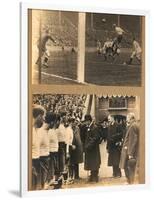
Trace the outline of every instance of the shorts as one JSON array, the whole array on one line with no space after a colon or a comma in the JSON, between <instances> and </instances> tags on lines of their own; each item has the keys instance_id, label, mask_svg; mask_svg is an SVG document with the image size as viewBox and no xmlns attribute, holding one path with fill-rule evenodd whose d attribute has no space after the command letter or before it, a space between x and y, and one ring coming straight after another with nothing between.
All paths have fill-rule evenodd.
<instances>
[{"instance_id":1,"label":"shorts","mask_svg":"<svg viewBox=\"0 0 154 200\"><path fill-rule=\"evenodd\" d=\"M138 60L141 60L141 52L139 52L133 51L131 57L132 58L136 57Z\"/></svg>"}]
</instances>

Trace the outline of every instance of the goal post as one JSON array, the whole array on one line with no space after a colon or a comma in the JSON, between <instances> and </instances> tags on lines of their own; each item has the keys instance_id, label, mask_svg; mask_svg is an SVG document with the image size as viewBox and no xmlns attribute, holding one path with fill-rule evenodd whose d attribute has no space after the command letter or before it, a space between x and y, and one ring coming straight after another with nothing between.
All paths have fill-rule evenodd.
<instances>
[{"instance_id":1,"label":"goal post","mask_svg":"<svg viewBox=\"0 0 154 200\"><path fill-rule=\"evenodd\" d=\"M77 81L81 83L84 83L85 81L85 39L86 23L86 13L80 12L79 11L78 18L78 51L77 68Z\"/></svg>"}]
</instances>

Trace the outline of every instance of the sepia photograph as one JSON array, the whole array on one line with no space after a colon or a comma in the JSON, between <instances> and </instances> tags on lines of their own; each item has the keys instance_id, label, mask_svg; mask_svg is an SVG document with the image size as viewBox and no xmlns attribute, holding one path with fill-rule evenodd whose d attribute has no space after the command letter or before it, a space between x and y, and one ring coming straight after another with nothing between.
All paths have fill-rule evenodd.
<instances>
[{"instance_id":1,"label":"sepia photograph","mask_svg":"<svg viewBox=\"0 0 154 200\"><path fill-rule=\"evenodd\" d=\"M145 29L144 20L144 16L136 15L117 14L97 13L65 11L45 10L29 9L28 15L29 21L29 51L31 52L30 59L32 74L32 84L90 84L104 86L142 86L142 75L144 72L144 35Z\"/></svg>"},{"instance_id":2,"label":"sepia photograph","mask_svg":"<svg viewBox=\"0 0 154 200\"><path fill-rule=\"evenodd\" d=\"M78 191L78 195L89 190L93 193L100 191L119 191L146 187L149 180L147 175L148 171L147 164L147 144L148 132L146 128L146 88L148 61L146 49L148 44L147 39L148 14L142 10L120 9L95 5L90 8L88 2L86 6L57 5L49 4L21 4L21 104L21 163L20 190L22 196L30 195L39 196L61 194Z\"/></svg>"},{"instance_id":3,"label":"sepia photograph","mask_svg":"<svg viewBox=\"0 0 154 200\"><path fill-rule=\"evenodd\" d=\"M80 188L102 186L127 185L134 185L144 183L140 180L144 173L145 163L140 162L142 155L140 153L140 147L145 142L140 140L144 128L140 129L141 116L140 113L140 97L131 95L112 95L102 94L98 95L94 94L56 94L36 93L32 95L31 118L31 130L29 134L29 178L30 190L49 190L75 188Z\"/></svg>"}]
</instances>

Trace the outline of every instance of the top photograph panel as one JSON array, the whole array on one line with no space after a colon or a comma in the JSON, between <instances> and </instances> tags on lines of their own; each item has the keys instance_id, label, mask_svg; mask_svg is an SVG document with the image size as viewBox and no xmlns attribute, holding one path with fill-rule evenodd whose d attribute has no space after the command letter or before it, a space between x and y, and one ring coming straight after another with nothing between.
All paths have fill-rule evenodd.
<instances>
[{"instance_id":1,"label":"top photograph panel","mask_svg":"<svg viewBox=\"0 0 154 200\"><path fill-rule=\"evenodd\" d=\"M32 84L60 84L64 85L75 84L81 85L88 84L103 86L141 86L143 81L142 79L144 71L143 61L144 55L144 17L135 15L92 13L86 13L66 11L38 10L32 10L28 11L29 23L29 37L30 67L32 74Z\"/></svg>"}]
</instances>

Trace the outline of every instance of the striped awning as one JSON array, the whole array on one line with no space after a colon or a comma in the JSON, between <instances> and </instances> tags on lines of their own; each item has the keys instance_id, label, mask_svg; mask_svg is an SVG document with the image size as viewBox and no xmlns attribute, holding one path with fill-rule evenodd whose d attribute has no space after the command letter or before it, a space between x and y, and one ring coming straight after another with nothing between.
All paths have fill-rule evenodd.
<instances>
[{"instance_id":1,"label":"striped awning","mask_svg":"<svg viewBox=\"0 0 154 200\"><path fill-rule=\"evenodd\" d=\"M106 98L110 98L115 97L113 98L118 97L125 97L123 98L128 97L136 97L132 95L111 95L105 94L107 95L102 94L104 95L98 95L97 94L98 98L103 98L101 97Z\"/></svg>"}]
</instances>

